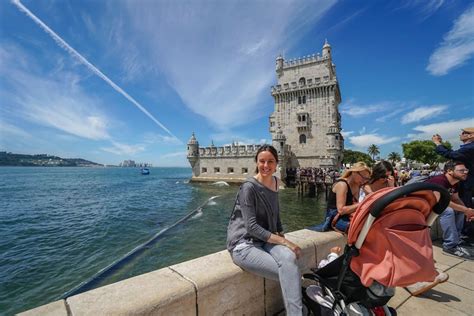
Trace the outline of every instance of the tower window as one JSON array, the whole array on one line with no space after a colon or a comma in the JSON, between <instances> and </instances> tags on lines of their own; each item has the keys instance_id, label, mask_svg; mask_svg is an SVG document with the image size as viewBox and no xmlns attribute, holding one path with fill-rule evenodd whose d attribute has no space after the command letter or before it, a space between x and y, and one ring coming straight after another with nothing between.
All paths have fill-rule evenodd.
<instances>
[{"instance_id":1,"label":"tower window","mask_svg":"<svg viewBox=\"0 0 474 316\"><path fill-rule=\"evenodd\" d=\"M302 144L306 144L306 136L305 134L301 134L299 138L299 143Z\"/></svg>"},{"instance_id":2,"label":"tower window","mask_svg":"<svg viewBox=\"0 0 474 316\"><path fill-rule=\"evenodd\" d=\"M298 104L301 104L302 103L302 99L300 95L298 98Z\"/></svg>"},{"instance_id":3,"label":"tower window","mask_svg":"<svg viewBox=\"0 0 474 316\"><path fill-rule=\"evenodd\" d=\"M234 168L233 167L229 167L228 169L228 173L234 173Z\"/></svg>"},{"instance_id":4,"label":"tower window","mask_svg":"<svg viewBox=\"0 0 474 316\"><path fill-rule=\"evenodd\" d=\"M338 134L337 136L336 134L335 139L338 140L339 138Z\"/></svg>"},{"instance_id":5,"label":"tower window","mask_svg":"<svg viewBox=\"0 0 474 316\"><path fill-rule=\"evenodd\" d=\"M202 169L202 173L207 173L207 168L203 167Z\"/></svg>"},{"instance_id":6,"label":"tower window","mask_svg":"<svg viewBox=\"0 0 474 316\"><path fill-rule=\"evenodd\" d=\"M302 99L302 103L305 104L306 102L306 96L303 96Z\"/></svg>"},{"instance_id":7,"label":"tower window","mask_svg":"<svg viewBox=\"0 0 474 316\"><path fill-rule=\"evenodd\" d=\"M214 167L214 173L220 173L220 168L218 167Z\"/></svg>"},{"instance_id":8,"label":"tower window","mask_svg":"<svg viewBox=\"0 0 474 316\"><path fill-rule=\"evenodd\" d=\"M242 168L242 174L247 174L248 172L248 168Z\"/></svg>"}]
</instances>

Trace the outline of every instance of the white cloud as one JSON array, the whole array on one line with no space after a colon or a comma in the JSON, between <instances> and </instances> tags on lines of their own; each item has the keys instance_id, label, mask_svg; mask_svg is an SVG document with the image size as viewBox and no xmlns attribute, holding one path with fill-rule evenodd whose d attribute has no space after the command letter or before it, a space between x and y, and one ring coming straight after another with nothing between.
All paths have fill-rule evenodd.
<instances>
[{"instance_id":1,"label":"white cloud","mask_svg":"<svg viewBox=\"0 0 474 316\"><path fill-rule=\"evenodd\" d=\"M260 144L271 143L271 140L266 139L262 139L250 138L239 135L234 132L230 131L226 131L219 133L215 133L209 136L214 141L215 145L221 144L228 145L233 144L231 143L236 142L241 145Z\"/></svg>"},{"instance_id":2,"label":"white cloud","mask_svg":"<svg viewBox=\"0 0 474 316\"><path fill-rule=\"evenodd\" d=\"M28 139L32 137L33 136L24 130L16 126L10 124L4 121L0 121L0 139L2 139L8 137L18 137Z\"/></svg>"},{"instance_id":3,"label":"white cloud","mask_svg":"<svg viewBox=\"0 0 474 316\"><path fill-rule=\"evenodd\" d=\"M382 112L390 110L395 107L395 104L391 102L379 102L381 103L363 105L359 104L355 104L355 100L350 100L340 106L340 111L342 114L346 114L353 117L360 117L368 115L374 113Z\"/></svg>"},{"instance_id":4,"label":"white cloud","mask_svg":"<svg viewBox=\"0 0 474 316\"><path fill-rule=\"evenodd\" d=\"M443 4L444 4L445 0L404 0L406 1L398 2L394 2L398 4L400 3L402 5L397 9L417 9L419 13L421 16L422 20L424 20L428 18L439 10Z\"/></svg>"},{"instance_id":5,"label":"white cloud","mask_svg":"<svg viewBox=\"0 0 474 316\"><path fill-rule=\"evenodd\" d=\"M148 133L144 135L144 143L149 144L157 144L178 145L182 145L182 142L177 139L177 138L166 135L159 134L153 133Z\"/></svg>"},{"instance_id":6,"label":"white cloud","mask_svg":"<svg viewBox=\"0 0 474 316\"><path fill-rule=\"evenodd\" d=\"M176 152L164 154L160 156L160 158L165 159L172 158L176 158L176 157L180 158L188 156L186 151L178 151L180 152Z\"/></svg>"},{"instance_id":7,"label":"white cloud","mask_svg":"<svg viewBox=\"0 0 474 316\"><path fill-rule=\"evenodd\" d=\"M3 113L19 120L27 120L36 124L56 129L84 138L95 140L102 140L111 138L108 131L109 122L107 116L97 109L101 107L98 101L87 96L77 84L78 80L68 80L76 77L67 72L56 71L52 77L44 77L35 73L35 69L27 64L18 64L14 62L17 55L21 56L22 52L17 50L13 45L6 48L0 48L1 63L0 75L8 79L8 91L2 91L2 97L10 101L9 105L2 109Z\"/></svg>"},{"instance_id":8,"label":"white cloud","mask_svg":"<svg viewBox=\"0 0 474 316\"><path fill-rule=\"evenodd\" d=\"M274 59L283 50L288 50L309 29L306 25L315 23L336 1L330 0L316 2L306 1L284 1L277 4L271 1L243 2L233 1L209 2L181 1L171 6L164 2L154 1L138 3L134 1L128 2L127 11L123 16L117 19L112 32L114 44L122 46L135 45L140 48L142 56L150 56L142 59L142 63L147 65L147 69L159 69L159 73L177 93L190 110L203 116L219 129L226 129L248 123L251 120L267 115L267 109L261 103L262 98L269 97L269 86L275 81L274 68ZM316 45L314 50L321 50Z\"/></svg>"},{"instance_id":9,"label":"white cloud","mask_svg":"<svg viewBox=\"0 0 474 316\"><path fill-rule=\"evenodd\" d=\"M446 122L437 123L426 125L420 125L413 128L416 133L412 133L407 135L409 139L416 140L431 140L433 134L437 134L441 135L444 140L451 141L449 142L457 147L460 143L459 136L461 128L470 127L474 127L474 117L458 120L453 120Z\"/></svg>"},{"instance_id":10,"label":"white cloud","mask_svg":"<svg viewBox=\"0 0 474 316\"><path fill-rule=\"evenodd\" d=\"M427 119L439 116L440 115L447 110L448 107L445 105L434 105L430 106L424 106L414 109L416 110L411 111L403 116L401 120L401 124L406 124L416 122Z\"/></svg>"},{"instance_id":11,"label":"white cloud","mask_svg":"<svg viewBox=\"0 0 474 316\"><path fill-rule=\"evenodd\" d=\"M382 145L398 141L401 138L397 137L388 137L386 136L373 133L374 134L367 134L355 136L349 136L349 142L355 146L356 147L361 149L365 149L372 144L378 145Z\"/></svg>"},{"instance_id":12,"label":"white cloud","mask_svg":"<svg viewBox=\"0 0 474 316\"><path fill-rule=\"evenodd\" d=\"M429 63L426 69L430 74L437 76L441 76L446 74L453 69L461 66L473 56L474 52L474 5L472 5L455 20L453 27L445 36L439 47L433 52L429 59Z\"/></svg>"},{"instance_id":13,"label":"white cloud","mask_svg":"<svg viewBox=\"0 0 474 316\"><path fill-rule=\"evenodd\" d=\"M342 136L346 139L353 134L354 134L354 131L341 131Z\"/></svg>"},{"instance_id":14,"label":"white cloud","mask_svg":"<svg viewBox=\"0 0 474 316\"><path fill-rule=\"evenodd\" d=\"M127 155L132 156L138 153L145 151L146 147L142 144L131 145L114 141L111 141L112 145L112 147L102 147L101 149L106 152L112 153L118 155Z\"/></svg>"}]
</instances>

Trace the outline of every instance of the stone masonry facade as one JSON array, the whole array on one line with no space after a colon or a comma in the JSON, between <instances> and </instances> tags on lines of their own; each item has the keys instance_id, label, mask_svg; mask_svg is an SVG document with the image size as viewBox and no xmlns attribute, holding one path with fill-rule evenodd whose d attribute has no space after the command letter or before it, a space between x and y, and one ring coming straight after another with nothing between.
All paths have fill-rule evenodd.
<instances>
[{"instance_id":1,"label":"stone masonry facade","mask_svg":"<svg viewBox=\"0 0 474 316\"><path fill-rule=\"evenodd\" d=\"M341 96L335 69L331 55L331 46L326 42L322 49L322 55L316 54L286 61L282 56L277 57L276 66L277 84L271 87L271 92L274 99L274 111L269 118L269 128L272 138L272 145L277 149L279 156L279 176L285 180L285 169L290 168L306 168L310 167L329 168L340 168L343 157L344 140L341 134L341 118L338 107L341 101ZM217 147L212 144L208 147L200 147L194 133L188 142L188 153L187 158L191 165L193 174L192 181L228 181L239 182L254 174L255 165L254 156L260 145L241 145L236 143L226 146Z\"/></svg>"}]
</instances>

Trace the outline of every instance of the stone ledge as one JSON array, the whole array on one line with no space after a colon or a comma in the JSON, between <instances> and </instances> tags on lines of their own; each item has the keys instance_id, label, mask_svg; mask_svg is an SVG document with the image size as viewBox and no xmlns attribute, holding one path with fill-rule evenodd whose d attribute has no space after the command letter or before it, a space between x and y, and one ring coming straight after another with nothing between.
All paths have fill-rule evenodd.
<instances>
[{"instance_id":1,"label":"stone ledge","mask_svg":"<svg viewBox=\"0 0 474 316\"><path fill-rule=\"evenodd\" d=\"M244 271L233 263L227 250L212 254L138 276L99 288L67 298L70 314L75 315L184 315L221 315L225 314L238 315L273 315L284 309L278 282L267 280ZM320 233L305 229L286 234L287 238L302 248L301 269L305 271L315 266L316 262L327 256L331 247L345 245L345 239L342 235L335 232ZM21 315L69 315L64 301L57 301L25 312Z\"/></svg>"},{"instance_id":2,"label":"stone ledge","mask_svg":"<svg viewBox=\"0 0 474 316\"><path fill-rule=\"evenodd\" d=\"M52 316L67 316L68 314L67 308L64 300L60 300L44 305L40 306L36 308L29 310L25 311L17 315L26 316L49 315Z\"/></svg>"},{"instance_id":3,"label":"stone ledge","mask_svg":"<svg viewBox=\"0 0 474 316\"><path fill-rule=\"evenodd\" d=\"M148 273L86 292L71 297L67 299L68 304L73 315L127 315L131 314L142 315L150 315L154 314L169 315L175 314L184 315L196 315L196 293L193 285L189 282L168 268L164 268L159 270Z\"/></svg>"}]
</instances>

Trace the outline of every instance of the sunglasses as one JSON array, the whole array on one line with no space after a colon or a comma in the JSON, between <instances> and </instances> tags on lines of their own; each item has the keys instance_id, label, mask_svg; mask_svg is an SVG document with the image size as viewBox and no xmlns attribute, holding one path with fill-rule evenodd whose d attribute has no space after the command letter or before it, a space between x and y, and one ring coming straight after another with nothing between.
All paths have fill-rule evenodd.
<instances>
[{"instance_id":1,"label":"sunglasses","mask_svg":"<svg viewBox=\"0 0 474 316\"><path fill-rule=\"evenodd\" d=\"M362 174L363 173L358 172L359 176L365 180L369 180L370 178L370 176L366 177Z\"/></svg>"}]
</instances>

